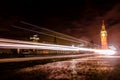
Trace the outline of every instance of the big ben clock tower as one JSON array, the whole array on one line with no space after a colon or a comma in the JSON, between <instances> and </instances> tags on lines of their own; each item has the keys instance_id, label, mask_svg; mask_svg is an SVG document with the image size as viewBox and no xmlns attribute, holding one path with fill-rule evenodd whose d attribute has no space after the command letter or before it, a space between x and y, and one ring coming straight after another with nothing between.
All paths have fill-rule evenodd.
<instances>
[{"instance_id":1,"label":"big ben clock tower","mask_svg":"<svg viewBox=\"0 0 120 80\"><path fill-rule=\"evenodd\" d=\"M100 33L101 35L101 48L104 49L108 49L107 36L107 32L105 28L104 19L102 23L102 28Z\"/></svg>"}]
</instances>

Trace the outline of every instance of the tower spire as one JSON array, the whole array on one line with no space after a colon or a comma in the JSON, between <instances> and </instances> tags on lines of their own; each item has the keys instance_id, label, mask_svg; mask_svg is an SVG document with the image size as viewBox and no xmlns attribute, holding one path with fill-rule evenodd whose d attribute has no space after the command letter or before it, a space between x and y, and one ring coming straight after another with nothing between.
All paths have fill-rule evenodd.
<instances>
[{"instance_id":1,"label":"tower spire","mask_svg":"<svg viewBox=\"0 0 120 80\"><path fill-rule=\"evenodd\" d=\"M105 27L104 20L102 20L102 30L105 30Z\"/></svg>"}]
</instances>

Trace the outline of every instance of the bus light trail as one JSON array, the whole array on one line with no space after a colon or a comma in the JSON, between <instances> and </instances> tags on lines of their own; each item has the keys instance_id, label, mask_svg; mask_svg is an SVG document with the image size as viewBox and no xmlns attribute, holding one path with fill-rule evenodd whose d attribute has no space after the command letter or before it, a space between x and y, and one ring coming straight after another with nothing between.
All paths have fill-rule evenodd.
<instances>
[{"instance_id":1,"label":"bus light trail","mask_svg":"<svg viewBox=\"0 0 120 80\"><path fill-rule=\"evenodd\" d=\"M95 52L97 52L98 54L109 55L107 56L112 55L113 55L117 52L116 51L108 49L104 50L95 50Z\"/></svg>"},{"instance_id":2,"label":"bus light trail","mask_svg":"<svg viewBox=\"0 0 120 80\"><path fill-rule=\"evenodd\" d=\"M100 49L102 50L98 49L84 48L76 47L61 45L52 44L38 43L32 42L22 41L16 40L6 39L0 38L0 48L11 49L19 49L17 48L22 49L41 49L56 50L71 51L87 51L94 52L99 54L108 55L113 55L117 52L116 51L108 49L104 50Z\"/></svg>"}]
</instances>

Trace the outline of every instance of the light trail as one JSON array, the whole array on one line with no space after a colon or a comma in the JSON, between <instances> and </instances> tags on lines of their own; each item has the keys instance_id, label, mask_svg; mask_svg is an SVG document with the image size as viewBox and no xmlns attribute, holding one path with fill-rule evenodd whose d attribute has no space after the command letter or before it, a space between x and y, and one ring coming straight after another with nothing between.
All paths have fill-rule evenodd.
<instances>
[{"instance_id":1,"label":"light trail","mask_svg":"<svg viewBox=\"0 0 120 80\"><path fill-rule=\"evenodd\" d=\"M44 45L32 45L22 44L8 43L0 43L0 48L4 48L13 49L19 49L17 48L22 49L42 49L55 50L60 50L73 51L77 51L79 49L68 47L54 46L50 45L52 46L46 45L42 46Z\"/></svg>"},{"instance_id":2,"label":"light trail","mask_svg":"<svg viewBox=\"0 0 120 80\"><path fill-rule=\"evenodd\" d=\"M109 49L105 50L95 49L85 48L75 47L62 45L48 44L43 43L39 43L24 41L16 40L8 39L0 38L0 48L15 49L19 49L17 48L22 49L42 49L55 50L70 51L89 51L94 52L99 54L108 55L112 55L116 53L115 51Z\"/></svg>"},{"instance_id":3,"label":"light trail","mask_svg":"<svg viewBox=\"0 0 120 80\"><path fill-rule=\"evenodd\" d=\"M40 26L34 25L24 21L20 21L20 23L27 25L29 25L29 28L31 26L32 27L36 27L34 28L40 29L51 32L55 34L59 34L65 36L65 37L73 39L75 41L83 42L88 43L89 43L89 42L79 39L75 38L71 36L60 33L49 29L44 28ZM56 37L58 37L57 35ZM68 40L69 40L69 39L68 38Z\"/></svg>"},{"instance_id":4,"label":"light trail","mask_svg":"<svg viewBox=\"0 0 120 80\"><path fill-rule=\"evenodd\" d=\"M0 48L4 48L13 49L19 49L17 48L22 49L42 49L55 50L66 50L69 51L67 50L72 51L78 51L78 49L74 47L61 45L49 44L39 43L31 42L16 40L6 39L0 38Z\"/></svg>"},{"instance_id":5,"label":"light trail","mask_svg":"<svg viewBox=\"0 0 120 80\"><path fill-rule=\"evenodd\" d=\"M63 58L64 59L64 58L71 58L72 57L72 58L75 58L78 57L78 58L81 57L80 59L85 60L92 57L93 58L92 56L94 56L95 54L89 54L89 53L86 53L86 54L76 54L76 55L57 55L57 56L54 56L54 55L53 56L45 56L43 57L43 56L40 57L40 56L37 56L37 57L24 57L24 58L3 58L3 59L0 59L0 63L5 63L5 62L22 62L22 61L30 61L30 60L45 60L45 59L58 59L58 58ZM83 57L83 58L82 58Z\"/></svg>"},{"instance_id":6,"label":"light trail","mask_svg":"<svg viewBox=\"0 0 120 80\"><path fill-rule=\"evenodd\" d=\"M116 51L108 49L104 50L95 50L96 53L97 51L97 53L109 56L109 55L113 55L117 52Z\"/></svg>"},{"instance_id":7,"label":"light trail","mask_svg":"<svg viewBox=\"0 0 120 80\"><path fill-rule=\"evenodd\" d=\"M14 27L14 28L22 29L22 30L30 31L30 32L34 32L38 34L43 34L43 35L51 36L51 37L56 37L56 38L63 39L63 40L72 41L72 42L80 43L83 42L83 41L76 41L76 40L72 40L67 38L64 38L59 36L56 36L56 35L51 35L51 34L48 34L43 32L35 31L35 30L32 30L27 28L23 28L24 27L14 26L13 24L12 27ZM86 42L86 43L89 43L89 42ZM84 41L85 42L85 41Z\"/></svg>"}]
</instances>

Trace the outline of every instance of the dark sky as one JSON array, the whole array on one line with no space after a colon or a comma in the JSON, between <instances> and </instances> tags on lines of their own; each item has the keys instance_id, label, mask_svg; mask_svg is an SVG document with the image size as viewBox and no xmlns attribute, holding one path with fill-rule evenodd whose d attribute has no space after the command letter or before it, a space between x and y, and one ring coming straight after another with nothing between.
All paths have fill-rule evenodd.
<instances>
[{"instance_id":1,"label":"dark sky","mask_svg":"<svg viewBox=\"0 0 120 80\"><path fill-rule=\"evenodd\" d=\"M117 34L116 31L116 30L120 29L118 25L120 25L120 1L118 0L80 0L76 2L74 1L51 1L46 1L44 0L44 2L39 0L38 1L32 0L34 1L21 1L19 0L15 2L8 1L10 2L1 2L0 7L0 23L2 23L2 26L7 25L9 22L9 25L14 24L10 22L14 21L13 22L17 20L25 20L31 23L45 27L56 31L60 32L76 37L80 39L91 40L95 41L94 42L99 44L100 43L99 34L101 27L101 23L103 19L105 20L105 24L109 34L109 38L109 43L112 44L117 41L120 42L120 40L116 39L118 38L116 36L114 41L110 39L111 38L115 36L114 35L110 33L115 32L114 34L119 36L119 30Z\"/></svg>"},{"instance_id":2,"label":"dark sky","mask_svg":"<svg viewBox=\"0 0 120 80\"><path fill-rule=\"evenodd\" d=\"M69 20L77 20L84 19L84 17L93 18L95 16L104 16L104 14L117 4L118 4L119 0L118 1L116 0L108 0L110 1L106 0L80 0L76 2L74 1L63 2L61 1L56 2L54 1L50 2L52 1L46 1L44 0L44 2L42 1L21 1L19 0L15 2L8 1L10 2L6 1L8 2L2 2L1 5L0 10L1 8L1 12L0 14L3 16L20 16L29 18L33 19L37 21L50 18L61 18Z\"/></svg>"}]
</instances>

